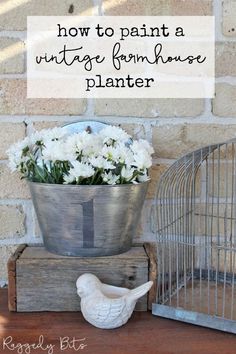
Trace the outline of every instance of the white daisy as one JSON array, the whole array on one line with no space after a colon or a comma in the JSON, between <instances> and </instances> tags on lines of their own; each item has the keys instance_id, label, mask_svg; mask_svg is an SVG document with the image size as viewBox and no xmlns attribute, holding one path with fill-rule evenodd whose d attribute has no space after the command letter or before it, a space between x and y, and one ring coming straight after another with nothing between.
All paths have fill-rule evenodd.
<instances>
[{"instance_id":1,"label":"white daisy","mask_svg":"<svg viewBox=\"0 0 236 354\"><path fill-rule=\"evenodd\" d=\"M110 185L114 185L118 183L117 182L119 179L119 174L118 176L114 174L110 171L109 173L103 173L102 176L104 182Z\"/></svg>"},{"instance_id":2,"label":"white daisy","mask_svg":"<svg viewBox=\"0 0 236 354\"><path fill-rule=\"evenodd\" d=\"M99 134L102 138L104 143L107 143L108 145L112 144L113 141L118 141L122 142L124 141L128 142L127 141L132 137L128 134L122 129L116 126L111 126L109 125L101 130L99 133Z\"/></svg>"},{"instance_id":3,"label":"white daisy","mask_svg":"<svg viewBox=\"0 0 236 354\"><path fill-rule=\"evenodd\" d=\"M99 157L93 157L89 158L89 161L93 167L96 167L102 169L113 169L117 168L113 165L113 163L109 161L102 156L97 156Z\"/></svg>"},{"instance_id":4,"label":"white daisy","mask_svg":"<svg viewBox=\"0 0 236 354\"><path fill-rule=\"evenodd\" d=\"M121 171L121 176L127 181L131 180L133 176L135 170L134 168L124 167L123 167Z\"/></svg>"}]
</instances>

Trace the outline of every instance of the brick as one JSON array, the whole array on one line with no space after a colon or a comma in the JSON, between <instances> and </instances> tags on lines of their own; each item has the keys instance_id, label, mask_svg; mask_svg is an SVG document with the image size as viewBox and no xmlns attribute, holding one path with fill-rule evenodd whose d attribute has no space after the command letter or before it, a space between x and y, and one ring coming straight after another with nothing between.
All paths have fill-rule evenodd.
<instances>
[{"instance_id":1,"label":"brick","mask_svg":"<svg viewBox=\"0 0 236 354\"><path fill-rule=\"evenodd\" d=\"M3 199L8 199L12 198L17 199L28 199L30 198L30 194L29 189L25 180L25 179L22 180L20 174L15 172L13 173L11 172L6 164L0 164L0 198Z\"/></svg>"},{"instance_id":2,"label":"brick","mask_svg":"<svg viewBox=\"0 0 236 354\"><path fill-rule=\"evenodd\" d=\"M196 15L194 16L211 15L212 13L212 0L187 0L189 1L181 0L160 0L156 1L150 0L114 0L112 1L107 1L103 2L103 8L105 15L113 15L122 16L120 15L132 16L136 15L137 16L174 16L183 15L187 16Z\"/></svg>"},{"instance_id":3,"label":"brick","mask_svg":"<svg viewBox=\"0 0 236 354\"><path fill-rule=\"evenodd\" d=\"M211 0L182 0L171 0L171 15L180 16L201 16L212 15L213 13L213 1Z\"/></svg>"},{"instance_id":4,"label":"brick","mask_svg":"<svg viewBox=\"0 0 236 354\"><path fill-rule=\"evenodd\" d=\"M24 123L0 123L0 159L6 159L7 157L6 151L10 146L12 144L18 141L23 139L25 136L25 127Z\"/></svg>"},{"instance_id":5,"label":"brick","mask_svg":"<svg viewBox=\"0 0 236 354\"><path fill-rule=\"evenodd\" d=\"M2 13L0 25L0 30L26 30L27 26L27 16L57 16L80 15L95 15L97 10L94 6L92 0L72 0L74 1L68 0L61 1L55 0L48 1L42 0L12 0L7 2L1 2L0 7L1 13Z\"/></svg>"},{"instance_id":6,"label":"brick","mask_svg":"<svg viewBox=\"0 0 236 354\"><path fill-rule=\"evenodd\" d=\"M151 180L149 183L147 195L147 199L154 199L156 194L156 189L157 191L158 184L163 173L166 171L169 166L170 165L162 164L158 164L152 166L149 171L149 175L151 179Z\"/></svg>"},{"instance_id":7,"label":"brick","mask_svg":"<svg viewBox=\"0 0 236 354\"><path fill-rule=\"evenodd\" d=\"M26 112L26 106L25 108L26 100L26 82L21 80L11 80L3 79L5 80L0 80L0 114L25 114Z\"/></svg>"},{"instance_id":8,"label":"brick","mask_svg":"<svg viewBox=\"0 0 236 354\"><path fill-rule=\"evenodd\" d=\"M4 37L0 38L0 50L1 54L0 63L0 74L24 73L24 50L25 50L23 42L17 39L9 38L2 38Z\"/></svg>"},{"instance_id":9,"label":"brick","mask_svg":"<svg viewBox=\"0 0 236 354\"><path fill-rule=\"evenodd\" d=\"M236 43L232 42L220 42L216 44L216 68L215 72L217 77L224 76L236 76Z\"/></svg>"},{"instance_id":10,"label":"brick","mask_svg":"<svg viewBox=\"0 0 236 354\"><path fill-rule=\"evenodd\" d=\"M0 250L0 281L3 282L7 282L8 277L7 274L7 262L9 258L16 250L18 246L19 245L1 245Z\"/></svg>"},{"instance_id":11,"label":"brick","mask_svg":"<svg viewBox=\"0 0 236 354\"><path fill-rule=\"evenodd\" d=\"M33 124L32 124L34 129L38 131L42 130L43 129L48 129L56 127L61 126L65 123L64 122L56 121L36 121L38 122L33 122Z\"/></svg>"},{"instance_id":12,"label":"brick","mask_svg":"<svg viewBox=\"0 0 236 354\"><path fill-rule=\"evenodd\" d=\"M220 124L189 124L185 124L167 125L163 125L157 126L153 128L153 144L155 151L155 156L162 158L178 158L187 153L202 147L215 143L223 142L235 137L236 125L233 123L228 125Z\"/></svg>"},{"instance_id":13,"label":"brick","mask_svg":"<svg viewBox=\"0 0 236 354\"><path fill-rule=\"evenodd\" d=\"M0 114L7 114L18 115L27 114L56 115L76 115L84 113L86 106L86 101L83 99L27 99L26 88L26 81L21 79L4 79L0 81Z\"/></svg>"},{"instance_id":14,"label":"brick","mask_svg":"<svg viewBox=\"0 0 236 354\"><path fill-rule=\"evenodd\" d=\"M220 83L216 85L216 92L215 97L213 100L213 113L218 116L223 117L236 117L236 86L231 85L223 83Z\"/></svg>"},{"instance_id":15,"label":"brick","mask_svg":"<svg viewBox=\"0 0 236 354\"><path fill-rule=\"evenodd\" d=\"M161 164L153 165L150 170L150 175L151 179L148 190L147 194L147 198L156 199L154 198L160 199L158 194L156 194L157 190L158 190L158 186L162 176L172 164L170 161L168 164ZM201 174L200 169L199 169L196 175L195 184L195 195L196 197L200 196L201 186L200 179L201 181ZM180 195L178 190L177 192L177 196L181 196L181 193Z\"/></svg>"},{"instance_id":16,"label":"brick","mask_svg":"<svg viewBox=\"0 0 236 354\"><path fill-rule=\"evenodd\" d=\"M183 145L184 131L185 125L161 125L153 128L153 146L155 151L155 155L161 158L175 158L180 156L185 151Z\"/></svg>"},{"instance_id":17,"label":"brick","mask_svg":"<svg viewBox=\"0 0 236 354\"><path fill-rule=\"evenodd\" d=\"M6 239L18 237L23 237L25 233L25 215L21 206L5 205L1 205L0 208L0 239Z\"/></svg>"},{"instance_id":18,"label":"brick","mask_svg":"<svg viewBox=\"0 0 236 354\"><path fill-rule=\"evenodd\" d=\"M213 163L215 164L209 164L209 171L211 174L211 180L208 190L209 188L209 195L211 196L218 197L228 197L228 202L229 204L232 194L233 196L234 190L234 180L235 168L233 168L233 163L232 165L230 158L228 162L225 162L221 161L219 165L218 163L218 159ZM216 159L217 157L217 152L216 154ZM214 175L214 179L213 181L213 177Z\"/></svg>"},{"instance_id":19,"label":"brick","mask_svg":"<svg viewBox=\"0 0 236 354\"><path fill-rule=\"evenodd\" d=\"M235 132L236 124L225 125L209 124L211 125L201 124L192 125L188 124L186 127L184 138L184 141L189 148L195 149L200 147L207 146L211 144L223 142L234 137L236 135Z\"/></svg>"},{"instance_id":20,"label":"brick","mask_svg":"<svg viewBox=\"0 0 236 354\"><path fill-rule=\"evenodd\" d=\"M123 129L130 135L135 139L145 139L146 137L144 126L140 124L118 124L122 129ZM115 125L117 125L117 124L113 124ZM110 123L112 124L114 123Z\"/></svg>"},{"instance_id":21,"label":"brick","mask_svg":"<svg viewBox=\"0 0 236 354\"><path fill-rule=\"evenodd\" d=\"M96 99L95 102L95 114L103 116L107 116L111 115L113 116L148 117L191 117L200 115L204 110L204 101L200 99L134 99Z\"/></svg>"},{"instance_id":22,"label":"brick","mask_svg":"<svg viewBox=\"0 0 236 354\"><path fill-rule=\"evenodd\" d=\"M236 0L224 0L223 3L223 34L226 36L232 37L236 37Z\"/></svg>"},{"instance_id":23,"label":"brick","mask_svg":"<svg viewBox=\"0 0 236 354\"><path fill-rule=\"evenodd\" d=\"M156 237L154 231L153 233L155 227L153 223L156 220L153 220L154 211L154 207L153 202L150 198L149 200L145 200L141 215L137 229L136 234L134 238L133 243L140 243L144 241L155 241Z\"/></svg>"}]
</instances>

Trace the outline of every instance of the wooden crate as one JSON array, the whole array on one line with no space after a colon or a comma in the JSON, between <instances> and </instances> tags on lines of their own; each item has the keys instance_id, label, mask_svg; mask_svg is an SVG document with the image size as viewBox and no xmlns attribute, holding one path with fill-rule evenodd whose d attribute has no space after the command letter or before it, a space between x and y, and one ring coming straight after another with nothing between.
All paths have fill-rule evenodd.
<instances>
[{"instance_id":1,"label":"wooden crate","mask_svg":"<svg viewBox=\"0 0 236 354\"><path fill-rule=\"evenodd\" d=\"M43 311L80 311L80 301L76 291L75 281L82 274L86 272L92 273L98 276L102 281L113 285L134 288L150 279L155 280L155 257L152 246L147 243L145 249L143 246L133 247L130 251L116 256L87 258L81 257L68 257L56 255L48 252L42 247L22 245L18 248L13 256L8 260L8 302L10 311L24 312ZM139 300L136 306L136 310L145 311L150 308L154 298L155 288L153 288L149 296L145 296Z\"/></svg>"}]
</instances>

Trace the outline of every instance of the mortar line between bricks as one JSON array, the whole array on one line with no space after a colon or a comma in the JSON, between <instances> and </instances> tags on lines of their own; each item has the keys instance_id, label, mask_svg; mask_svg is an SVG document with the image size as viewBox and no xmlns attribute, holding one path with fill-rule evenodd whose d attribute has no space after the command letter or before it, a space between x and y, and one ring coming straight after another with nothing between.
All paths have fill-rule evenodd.
<instances>
[{"instance_id":1,"label":"mortar line between bricks","mask_svg":"<svg viewBox=\"0 0 236 354\"><path fill-rule=\"evenodd\" d=\"M25 115L19 116L3 115L5 116L1 116L11 121L12 121L13 117L18 117L27 123L32 122L38 122L46 120L47 121L60 121L71 120L71 122L79 120L91 120L91 118L95 120L111 121L120 121L120 123L130 123L130 120L138 124L142 124L144 123L143 119L152 121L157 118L152 117L148 118L139 117L125 116L111 116L113 115L107 116L102 116L95 115L91 116L79 115L74 116L70 115L70 116L66 115L62 116L54 115ZM1 121L1 117L0 115L0 119Z\"/></svg>"},{"instance_id":2,"label":"mortar line between bricks","mask_svg":"<svg viewBox=\"0 0 236 354\"><path fill-rule=\"evenodd\" d=\"M94 4L93 8L96 9L96 14L94 10L94 13L95 15L99 16L100 14L100 12L101 0L93 0L93 6Z\"/></svg>"},{"instance_id":3,"label":"mortar line between bricks","mask_svg":"<svg viewBox=\"0 0 236 354\"><path fill-rule=\"evenodd\" d=\"M205 101L205 105L204 116L210 116L214 115L212 113L212 99L208 98L206 98Z\"/></svg>"},{"instance_id":4,"label":"mortar line between bricks","mask_svg":"<svg viewBox=\"0 0 236 354\"><path fill-rule=\"evenodd\" d=\"M145 123L144 127L146 138L147 140L152 143L152 135L153 137L152 130L152 123L150 122L146 122L146 125Z\"/></svg>"},{"instance_id":5,"label":"mortar line between bricks","mask_svg":"<svg viewBox=\"0 0 236 354\"><path fill-rule=\"evenodd\" d=\"M229 84L236 85L236 76L226 76L222 77L223 76L219 77L216 77L215 79L215 83L225 83Z\"/></svg>"},{"instance_id":6,"label":"mortar line between bricks","mask_svg":"<svg viewBox=\"0 0 236 354\"><path fill-rule=\"evenodd\" d=\"M74 122L80 120L86 121L91 119L101 121L112 121L120 123L130 123L143 124L153 120L158 119L153 117L149 118L121 116L99 116L95 115L91 116L80 115L72 116L65 115L61 116L55 115L0 115L0 122L13 123L19 123L24 122L27 124L34 122L40 122L44 121L53 122L59 121L63 122L68 121Z\"/></svg>"},{"instance_id":7,"label":"mortar line between bricks","mask_svg":"<svg viewBox=\"0 0 236 354\"><path fill-rule=\"evenodd\" d=\"M25 243L25 237L23 236L24 237L20 237L18 238L14 237L2 240L0 240L0 246L18 245L24 243Z\"/></svg>"},{"instance_id":8,"label":"mortar line between bricks","mask_svg":"<svg viewBox=\"0 0 236 354\"><path fill-rule=\"evenodd\" d=\"M31 240L35 235L35 229L34 216L34 212L32 204L32 202L30 199L30 203L23 205L23 209L26 217L25 220L25 237L27 241L27 243L31 241Z\"/></svg>"},{"instance_id":9,"label":"mortar line between bricks","mask_svg":"<svg viewBox=\"0 0 236 354\"><path fill-rule=\"evenodd\" d=\"M76 116L76 119L71 116L21 116L0 116L0 123L13 123L13 124L25 122L27 124L38 122L59 122L57 121L66 122L74 122L79 120L83 120L85 121L90 120L94 120L117 124L136 124L146 126L150 124L153 125L157 125L161 123L166 124L193 123L193 124L197 123L216 124L214 123L225 124L232 124L232 120L236 120L236 117L222 117L211 114L204 112L203 114L195 117L178 117L174 116L170 117L154 117L150 118L144 117L143 118L139 117L107 116Z\"/></svg>"},{"instance_id":10,"label":"mortar line between bricks","mask_svg":"<svg viewBox=\"0 0 236 354\"><path fill-rule=\"evenodd\" d=\"M215 17L215 40L218 41L223 39L222 32L222 22L221 22L223 17L222 14L222 1L216 0L214 0L213 3L213 14Z\"/></svg>"},{"instance_id":11,"label":"mortar line between bricks","mask_svg":"<svg viewBox=\"0 0 236 354\"><path fill-rule=\"evenodd\" d=\"M1 31L0 32L0 37L7 38L17 38L22 40L26 40L27 36L27 31L23 31L7 30L3 30Z\"/></svg>"},{"instance_id":12,"label":"mortar line between bricks","mask_svg":"<svg viewBox=\"0 0 236 354\"><path fill-rule=\"evenodd\" d=\"M31 199L0 199L0 205L8 205L19 206L17 205L23 206L27 204L31 204L32 203Z\"/></svg>"},{"instance_id":13,"label":"mortar line between bricks","mask_svg":"<svg viewBox=\"0 0 236 354\"><path fill-rule=\"evenodd\" d=\"M0 246L18 245L24 243L29 243L29 239L26 238L28 237L23 236L21 237L14 237L2 240L0 240ZM42 244L42 240L41 242L40 238L34 238L32 237L30 241L31 243L35 243Z\"/></svg>"},{"instance_id":14,"label":"mortar line between bricks","mask_svg":"<svg viewBox=\"0 0 236 354\"><path fill-rule=\"evenodd\" d=\"M232 118L226 117L220 117L214 116L210 117L208 114L208 116L204 116L199 118L193 118L189 119L181 118L168 118L158 119L157 122L154 122L153 126L171 125L186 124L184 123L193 125L197 124L214 125L232 125L236 124L236 117L230 117Z\"/></svg>"},{"instance_id":15,"label":"mortar line between bricks","mask_svg":"<svg viewBox=\"0 0 236 354\"><path fill-rule=\"evenodd\" d=\"M27 74L25 71L24 73L20 73L16 74L18 73L10 74L0 74L0 78L1 80L5 79L10 80L21 79L25 79L27 78Z\"/></svg>"},{"instance_id":16,"label":"mortar line between bricks","mask_svg":"<svg viewBox=\"0 0 236 354\"><path fill-rule=\"evenodd\" d=\"M99 16L104 16L104 15L103 0L97 0L99 3L98 10Z\"/></svg>"},{"instance_id":17,"label":"mortar line between bricks","mask_svg":"<svg viewBox=\"0 0 236 354\"><path fill-rule=\"evenodd\" d=\"M158 164L162 164L171 165L177 160L175 159L159 158L153 158L153 165Z\"/></svg>"},{"instance_id":18,"label":"mortar line between bricks","mask_svg":"<svg viewBox=\"0 0 236 354\"><path fill-rule=\"evenodd\" d=\"M86 110L84 114L87 117L94 117L94 109L95 103L93 98L87 98L87 105Z\"/></svg>"}]
</instances>

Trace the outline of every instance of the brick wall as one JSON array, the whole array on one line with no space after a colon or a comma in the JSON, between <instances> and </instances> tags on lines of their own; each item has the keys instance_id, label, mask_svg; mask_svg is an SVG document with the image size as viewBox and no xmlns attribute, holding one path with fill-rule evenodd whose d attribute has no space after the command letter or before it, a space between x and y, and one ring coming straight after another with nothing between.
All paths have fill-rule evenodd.
<instances>
[{"instance_id":1,"label":"brick wall","mask_svg":"<svg viewBox=\"0 0 236 354\"><path fill-rule=\"evenodd\" d=\"M137 137L144 137L154 144L155 152L154 166L151 171L152 180L136 240L149 240L153 238L149 220L157 181L164 170L176 159L187 152L208 143L217 142L236 136L236 0L89 0L12 0L0 2L0 279L3 284L6 280L6 260L19 243L41 241L27 186L16 174L10 174L7 164L5 151L11 143L15 142L36 129L58 125L80 119L96 119L119 125ZM145 100L125 99L120 100L112 99L93 100L75 99L60 100L50 99L26 99L26 66L25 59L26 15L80 15L216 15L216 96L213 100L189 99L149 99Z\"/></svg>"}]
</instances>

